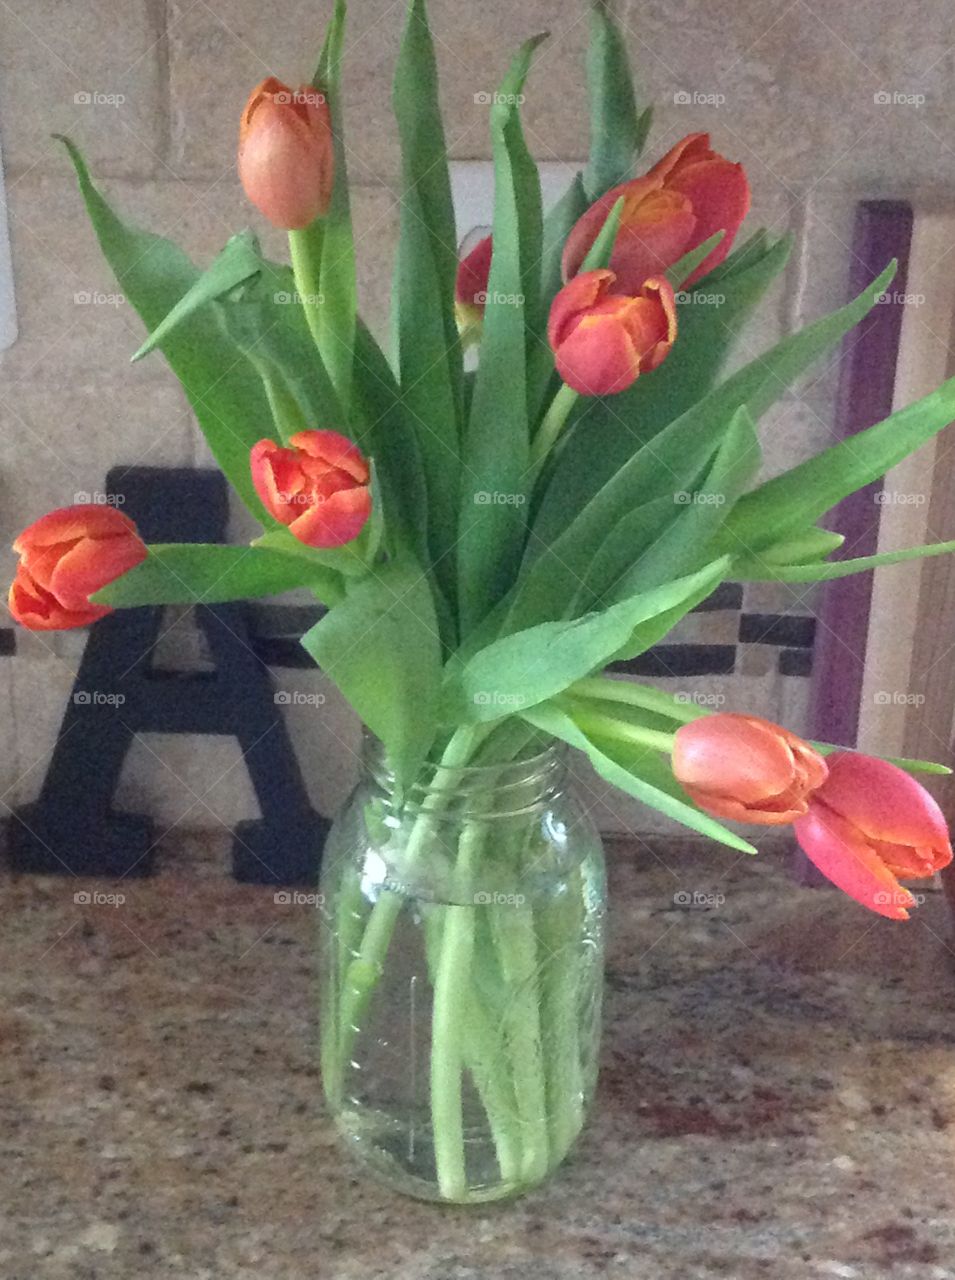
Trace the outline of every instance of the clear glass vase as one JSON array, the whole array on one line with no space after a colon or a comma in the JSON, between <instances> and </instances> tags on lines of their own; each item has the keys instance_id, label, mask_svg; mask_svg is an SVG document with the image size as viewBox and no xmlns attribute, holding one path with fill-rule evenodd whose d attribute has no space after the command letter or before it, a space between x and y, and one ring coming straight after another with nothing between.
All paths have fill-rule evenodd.
<instances>
[{"instance_id":1,"label":"clear glass vase","mask_svg":"<svg viewBox=\"0 0 955 1280\"><path fill-rule=\"evenodd\" d=\"M327 841L321 882L323 929L322 1072L327 1103L349 1147L369 1172L405 1194L463 1204L514 1196L542 1182L566 1156L582 1127L595 1085L599 1049L606 893L603 853L597 830L566 785L564 761L553 747L520 761L460 768L432 767L400 800L377 744L367 744L363 777Z\"/></svg>"}]
</instances>

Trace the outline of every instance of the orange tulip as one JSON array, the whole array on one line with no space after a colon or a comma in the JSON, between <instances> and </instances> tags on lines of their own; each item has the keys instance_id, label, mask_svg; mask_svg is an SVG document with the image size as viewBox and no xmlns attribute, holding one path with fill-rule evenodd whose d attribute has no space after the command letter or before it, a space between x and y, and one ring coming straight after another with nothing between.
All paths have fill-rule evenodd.
<instances>
[{"instance_id":1,"label":"orange tulip","mask_svg":"<svg viewBox=\"0 0 955 1280\"><path fill-rule=\"evenodd\" d=\"M615 187L602 196L580 218L569 235L563 257L564 280L576 275L619 197L625 197L619 230L609 265L617 276L614 292L634 295L646 279L664 273L679 259L720 230L726 231L721 241L681 285L688 288L718 265L727 255L750 204L750 190L743 166L730 162L710 149L708 133L691 134L675 145L646 175Z\"/></svg>"},{"instance_id":2,"label":"orange tulip","mask_svg":"<svg viewBox=\"0 0 955 1280\"><path fill-rule=\"evenodd\" d=\"M274 77L267 77L252 91L241 118L238 158L239 175L248 198L274 225L288 230L304 228L327 212L332 194L334 163L331 117L325 94L305 85L294 91Z\"/></svg>"},{"instance_id":3,"label":"orange tulip","mask_svg":"<svg viewBox=\"0 0 955 1280\"><path fill-rule=\"evenodd\" d=\"M16 621L32 630L69 629L89 624L113 611L107 606L90 604L89 597L143 561L148 553L132 521L112 506L85 504L59 509L45 515L21 533L12 546L21 558L9 595L9 610Z\"/></svg>"},{"instance_id":4,"label":"orange tulip","mask_svg":"<svg viewBox=\"0 0 955 1280\"><path fill-rule=\"evenodd\" d=\"M809 812L809 798L827 779L827 763L810 745L781 727L758 717L731 713L719 713L685 724L676 732L671 766L676 777L698 807L719 817L764 825L784 825Z\"/></svg>"},{"instance_id":5,"label":"orange tulip","mask_svg":"<svg viewBox=\"0 0 955 1280\"><path fill-rule=\"evenodd\" d=\"M819 870L843 891L878 914L895 919L906 919L915 899L899 882L899 878L921 878L930 876L953 860L946 820L932 796L908 774L896 766L876 758L849 752L830 755L828 779L810 799L808 813L797 820L793 827L802 849Z\"/></svg>"},{"instance_id":6,"label":"orange tulip","mask_svg":"<svg viewBox=\"0 0 955 1280\"><path fill-rule=\"evenodd\" d=\"M456 279L455 300L458 307L470 309L482 314L486 302L492 255L492 237L488 235L479 240L470 251L460 260Z\"/></svg>"},{"instance_id":7,"label":"orange tulip","mask_svg":"<svg viewBox=\"0 0 955 1280\"><path fill-rule=\"evenodd\" d=\"M251 451L251 469L254 486L266 509L300 541L312 547L331 548L350 542L358 536L370 515L371 507L368 464L357 447L343 436L333 431L311 430L298 433L290 439L290 447L283 447L268 439L258 442Z\"/></svg>"},{"instance_id":8,"label":"orange tulip","mask_svg":"<svg viewBox=\"0 0 955 1280\"><path fill-rule=\"evenodd\" d=\"M641 373L653 370L665 359L677 334L675 298L671 286L664 278L644 280L635 297L625 297L610 292L616 278L611 270L599 270L578 275L560 290L553 301L548 322L548 337L555 354L556 369L563 380L582 395L611 395L627 389Z\"/></svg>"}]
</instances>

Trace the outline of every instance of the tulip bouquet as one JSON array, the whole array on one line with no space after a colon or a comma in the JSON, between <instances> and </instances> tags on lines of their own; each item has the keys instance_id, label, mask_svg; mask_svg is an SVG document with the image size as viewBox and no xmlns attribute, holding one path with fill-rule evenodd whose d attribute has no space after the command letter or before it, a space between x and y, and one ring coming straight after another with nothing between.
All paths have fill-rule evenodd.
<instances>
[{"instance_id":1,"label":"tulip bouquet","mask_svg":"<svg viewBox=\"0 0 955 1280\"><path fill-rule=\"evenodd\" d=\"M249 199L271 223L288 231L289 265L267 260L252 232L237 234L204 271L168 240L131 228L112 210L67 141L93 228L121 286L149 330L138 356L160 349L181 381L218 463L264 531L248 546L144 545L128 518L109 507L73 507L46 515L22 534L10 611L26 627L84 626L116 607L233 600L307 587L328 609L301 641L382 745L398 810L427 770L518 760L544 737L580 750L605 780L688 827L740 850L752 847L722 821L792 826L808 855L838 886L881 915L903 918L913 900L898 878L928 875L952 858L944 821L929 794L910 776L923 762L887 762L807 741L748 715L705 713L654 687L601 674L610 663L643 653L725 580L812 583L866 570L877 564L954 550L951 543L859 559L831 559L843 540L819 523L845 495L873 481L955 418L955 382L763 484L755 423L787 387L866 315L892 279L892 264L856 299L723 377L733 341L786 261L791 245L760 230L735 243L751 199L745 171L692 133L644 171L639 161L652 116L637 107L623 42L603 2L593 3L587 70L592 114L589 161L545 217L537 170L522 135L520 103L539 37L519 50L489 108L495 178L493 232L459 262L432 45L422 0L411 0L393 91L403 159L392 349L384 349L356 313L355 261L341 104L344 3L338 0L314 79L295 91L271 77L254 90L241 117L238 170ZM452 916L428 938L436 985L432 1084L436 1178L445 1199L462 1194L461 1073L469 1069L489 1097L541 1098L547 1065L525 1056L505 1079L481 1070L461 1045L480 947L498 947L500 970L533 973L534 920L522 934L492 937ZM352 938L337 1045L339 1065L387 959L397 896L383 892ZM530 1128L516 1163L538 1168L540 1133ZM470 867L493 854L472 832L459 858ZM515 1152L497 1132L502 1171ZM466 347L477 348L477 370L465 371ZM418 823L406 857L422 844Z\"/></svg>"}]
</instances>

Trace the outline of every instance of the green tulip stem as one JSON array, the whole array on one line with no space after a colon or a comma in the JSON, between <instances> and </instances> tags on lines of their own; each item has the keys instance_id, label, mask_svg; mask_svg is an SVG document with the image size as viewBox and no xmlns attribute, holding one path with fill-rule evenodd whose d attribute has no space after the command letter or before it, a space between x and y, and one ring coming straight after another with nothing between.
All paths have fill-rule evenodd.
<instances>
[{"instance_id":1,"label":"green tulip stem","mask_svg":"<svg viewBox=\"0 0 955 1280\"><path fill-rule=\"evenodd\" d=\"M587 710L574 714L575 721L584 732L592 731L617 740L645 746L663 752L669 756L673 751L675 735L635 724L629 721L618 720L611 716Z\"/></svg>"},{"instance_id":2,"label":"green tulip stem","mask_svg":"<svg viewBox=\"0 0 955 1280\"><path fill-rule=\"evenodd\" d=\"M544 417L532 442L530 454L530 465L535 480L566 422L568 416L578 397L578 392L564 382L554 397Z\"/></svg>"},{"instance_id":3,"label":"green tulip stem","mask_svg":"<svg viewBox=\"0 0 955 1280\"><path fill-rule=\"evenodd\" d=\"M302 230L289 230L288 235L291 265L296 288L312 338L321 354L323 333L321 291L321 254L323 241L320 221Z\"/></svg>"}]
</instances>

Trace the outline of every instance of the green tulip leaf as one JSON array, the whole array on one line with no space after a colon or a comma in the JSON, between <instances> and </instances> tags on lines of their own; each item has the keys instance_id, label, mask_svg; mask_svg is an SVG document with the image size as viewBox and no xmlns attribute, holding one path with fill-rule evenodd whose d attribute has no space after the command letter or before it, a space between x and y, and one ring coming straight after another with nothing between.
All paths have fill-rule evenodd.
<instances>
[{"instance_id":1,"label":"green tulip leaf","mask_svg":"<svg viewBox=\"0 0 955 1280\"><path fill-rule=\"evenodd\" d=\"M453 724L488 721L514 714L564 691L581 678L603 668L622 647L629 646L640 626L681 606L685 600L710 593L730 564L726 557L689 576L666 583L649 592L636 595L606 609L589 613L578 619L548 622L499 638L464 662L451 660L445 670L443 718Z\"/></svg>"},{"instance_id":2,"label":"green tulip leaf","mask_svg":"<svg viewBox=\"0 0 955 1280\"><path fill-rule=\"evenodd\" d=\"M590 151L584 178L584 187L590 201L595 201L609 189L631 177L634 162L643 146L651 118L650 111L638 112L630 64L625 42L605 0L594 0L590 15L590 36L587 55L587 79L590 104Z\"/></svg>"},{"instance_id":3,"label":"green tulip leaf","mask_svg":"<svg viewBox=\"0 0 955 1280\"><path fill-rule=\"evenodd\" d=\"M92 602L117 608L175 604L211 604L278 594L298 587L309 587L327 604L336 601L341 593L341 578L339 574L311 559L305 547L300 554L288 554L266 549L209 544L172 543L151 545L147 559L92 596Z\"/></svg>"},{"instance_id":4,"label":"green tulip leaf","mask_svg":"<svg viewBox=\"0 0 955 1280\"><path fill-rule=\"evenodd\" d=\"M269 401L257 372L226 335L217 316L207 308L192 312L160 345L165 356L182 385L218 464L251 512L264 523L272 523L255 493L249 469L249 451L262 436L262 424L270 419ZM176 245L161 237L123 224L93 184L79 151L69 139L61 138L72 160L85 205L102 250L124 293L151 333L199 280L200 273Z\"/></svg>"},{"instance_id":5,"label":"green tulip leaf","mask_svg":"<svg viewBox=\"0 0 955 1280\"><path fill-rule=\"evenodd\" d=\"M329 611L302 639L303 646L340 689L366 725L383 742L389 761L401 785L413 781L434 741L441 676L441 650L438 626L427 576L409 554L375 567L369 576L349 588L344 600Z\"/></svg>"},{"instance_id":6,"label":"green tulip leaf","mask_svg":"<svg viewBox=\"0 0 955 1280\"><path fill-rule=\"evenodd\" d=\"M538 172L524 141L518 107L534 50L543 36L527 41L513 61L491 108L491 129L495 171L495 194L492 256L480 354L464 445L458 549L458 601L463 635L478 623L508 588L519 563L525 530L525 492L528 482L531 386L528 381L528 356L540 339L540 267L542 236L541 194Z\"/></svg>"}]
</instances>

